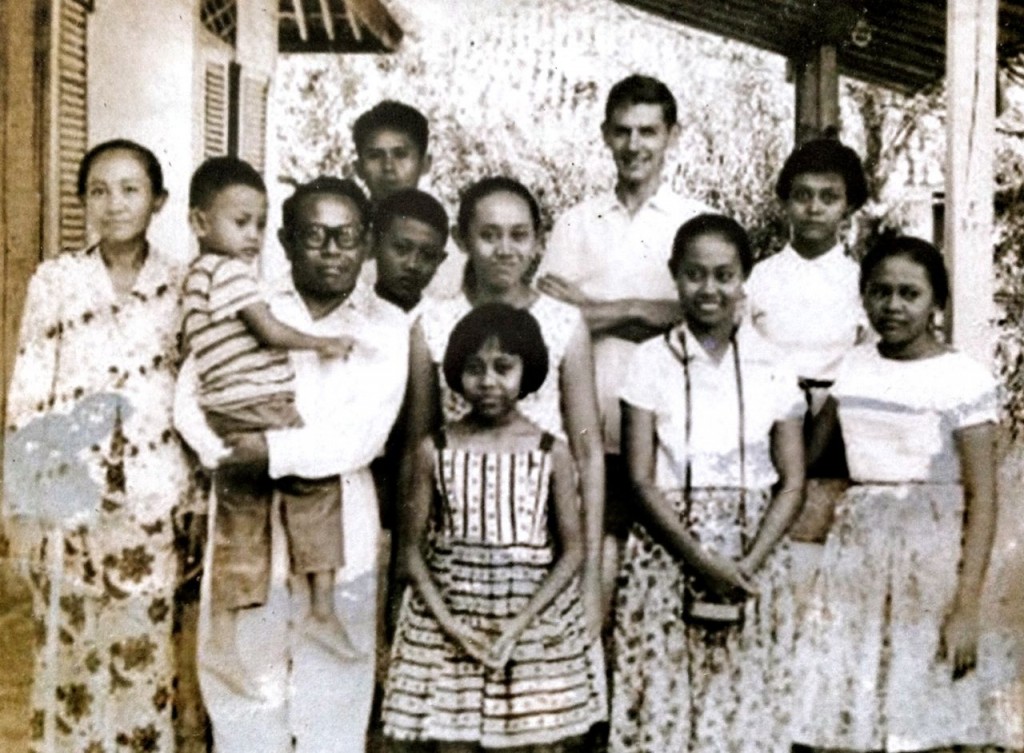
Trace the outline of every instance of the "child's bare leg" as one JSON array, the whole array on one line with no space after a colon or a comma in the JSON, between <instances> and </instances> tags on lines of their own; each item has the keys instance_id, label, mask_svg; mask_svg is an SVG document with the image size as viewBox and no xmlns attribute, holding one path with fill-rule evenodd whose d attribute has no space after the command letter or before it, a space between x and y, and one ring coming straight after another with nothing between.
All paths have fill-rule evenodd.
<instances>
[{"instance_id":1,"label":"child's bare leg","mask_svg":"<svg viewBox=\"0 0 1024 753\"><path fill-rule=\"evenodd\" d=\"M344 625L337 615L334 596L335 572L331 570L308 574L311 590L311 609L304 631L309 638L343 661L350 661L364 658L365 654L354 645Z\"/></svg>"},{"instance_id":2,"label":"child's bare leg","mask_svg":"<svg viewBox=\"0 0 1024 753\"><path fill-rule=\"evenodd\" d=\"M204 667L236 694L256 699L260 698L256 682L247 672L238 649L237 636L237 610L215 606L211 613L211 630L204 663Z\"/></svg>"}]
</instances>

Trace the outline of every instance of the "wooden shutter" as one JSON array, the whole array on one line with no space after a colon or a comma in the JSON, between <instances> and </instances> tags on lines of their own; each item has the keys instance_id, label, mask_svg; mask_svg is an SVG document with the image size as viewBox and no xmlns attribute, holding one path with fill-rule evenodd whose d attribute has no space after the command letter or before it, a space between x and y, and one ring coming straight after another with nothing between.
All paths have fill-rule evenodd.
<instances>
[{"instance_id":1,"label":"wooden shutter","mask_svg":"<svg viewBox=\"0 0 1024 753\"><path fill-rule=\"evenodd\" d=\"M239 127L240 134L239 143L239 157L248 162L261 172L265 171L267 116L267 106L269 87L269 82L266 78L252 77L242 77L240 98L241 112Z\"/></svg>"},{"instance_id":2,"label":"wooden shutter","mask_svg":"<svg viewBox=\"0 0 1024 753\"><path fill-rule=\"evenodd\" d=\"M57 185L52 187L57 211L57 249L80 248L86 244L86 225L84 208L77 194L77 173L79 165L87 150L88 127L87 114L87 26L88 6L81 0L60 0L56 27L54 57L54 81L56 106L53 121L56 131L55 177Z\"/></svg>"},{"instance_id":3,"label":"wooden shutter","mask_svg":"<svg viewBox=\"0 0 1024 753\"><path fill-rule=\"evenodd\" d=\"M204 79L203 118L204 158L228 154L229 142L229 122L230 96L228 64L209 59L206 63Z\"/></svg>"}]
</instances>

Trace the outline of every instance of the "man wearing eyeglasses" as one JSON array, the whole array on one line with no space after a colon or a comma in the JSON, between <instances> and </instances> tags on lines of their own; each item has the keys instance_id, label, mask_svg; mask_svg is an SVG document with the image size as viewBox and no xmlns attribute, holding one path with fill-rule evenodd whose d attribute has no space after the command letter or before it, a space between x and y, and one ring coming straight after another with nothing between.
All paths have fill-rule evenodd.
<instances>
[{"instance_id":1,"label":"man wearing eyeglasses","mask_svg":"<svg viewBox=\"0 0 1024 753\"><path fill-rule=\"evenodd\" d=\"M175 409L177 428L207 467L243 466L266 469L272 479L334 480L342 496L345 565L337 580L338 611L363 658L343 663L291 630L302 621L293 615L288 590L280 587L282 538L278 524L274 542L278 579L265 606L248 611L239 618L238 644L254 686L245 693L235 692L209 675L203 678L204 699L213 722L216 749L222 753L294 750L322 753L361 750L373 691L377 574L380 525L374 484L368 466L382 448L402 402L407 370L408 327L402 312L357 282L368 244L366 198L354 182L321 177L299 186L283 206L283 224L278 237L291 264L291 278L269 295L270 309L282 322L315 336L351 336L357 343L347 359L322 360L312 353L293 353L296 404L304 427L229 436L226 448L205 424L194 399L194 366L188 361L182 366Z\"/></svg>"}]
</instances>

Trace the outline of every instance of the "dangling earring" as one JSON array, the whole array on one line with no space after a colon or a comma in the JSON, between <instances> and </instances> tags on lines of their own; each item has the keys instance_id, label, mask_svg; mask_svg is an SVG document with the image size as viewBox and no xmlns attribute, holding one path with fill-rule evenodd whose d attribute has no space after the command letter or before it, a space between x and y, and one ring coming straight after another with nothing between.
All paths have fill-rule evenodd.
<instances>
[{"instance_id":1,"label":"dangling earring","mask_svg":"<svg viewBox=\"0 0 1024 753\"><path fill-rule=\"evenodd\" d=\"M945 312L938 308L933 308L930 318L929 327L931 333L937 342L944 344L948 344L947 342L945 322Z\"/></svg>"}]
</instances>

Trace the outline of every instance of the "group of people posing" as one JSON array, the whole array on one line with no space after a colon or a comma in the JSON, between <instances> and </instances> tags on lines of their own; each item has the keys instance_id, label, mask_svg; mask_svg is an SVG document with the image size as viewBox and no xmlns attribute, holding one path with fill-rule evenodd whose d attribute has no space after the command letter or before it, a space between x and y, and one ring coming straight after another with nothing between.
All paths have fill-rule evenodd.
<instances>
[{"instance_id":1,"label":"group of people posing","mask_svg":"<svg viewBox=\"0 0 1024 753\"><path fill-rule=\"evenodd\" d=\"M788 157L775 185L792 230L786 248L758 263L745 229L733 219L672 191L662 172L678 130L675 98L659 80L634 74L611 87L601 132L617 168L616 187L565 212L545 241L538 200L511 176L486 176L464 188L455 217L416 184L429 171L428 121L407 104L384 101L355 121L356 171L370 193L348 178L320 177L298 186L284 203L278 240L292 268L288 279L268 285L257 275L268 211L264 181L253 167L229 156L204 161L189 185L190 220L200 254L184 269L147 243L147 226L167 197L159 163L148 149L124 139L99 144L81 162L78 188L99 243L43 262L30 283L7 410L4 529L33 589L39 637L32 714L33 752L175 751L174 599L183 571L183 534L210 509L199 669L217 751L557 751L787 753L793 746L844 751L927 751L962 746L1024 746L1007 640L982 629L980 602L995 531L997 386L987 369L944 343L934 321L947 303L949 283L940 251L921 238L883 235L858 264L842 245L844 225L868 197L863 169L855 152L830 137L802 144ZM829 526L809 535L822 550L809 580L794 565L793 529L815 478L845 479ZM275 546L286 547L290 612L279 674L263 670L272 645ZM302 656L316 656L322 671L312 675ZM244 628L259 614L261 639ZM323 702L336 688L345 705Z\"/></svg>"}]
</instances>

